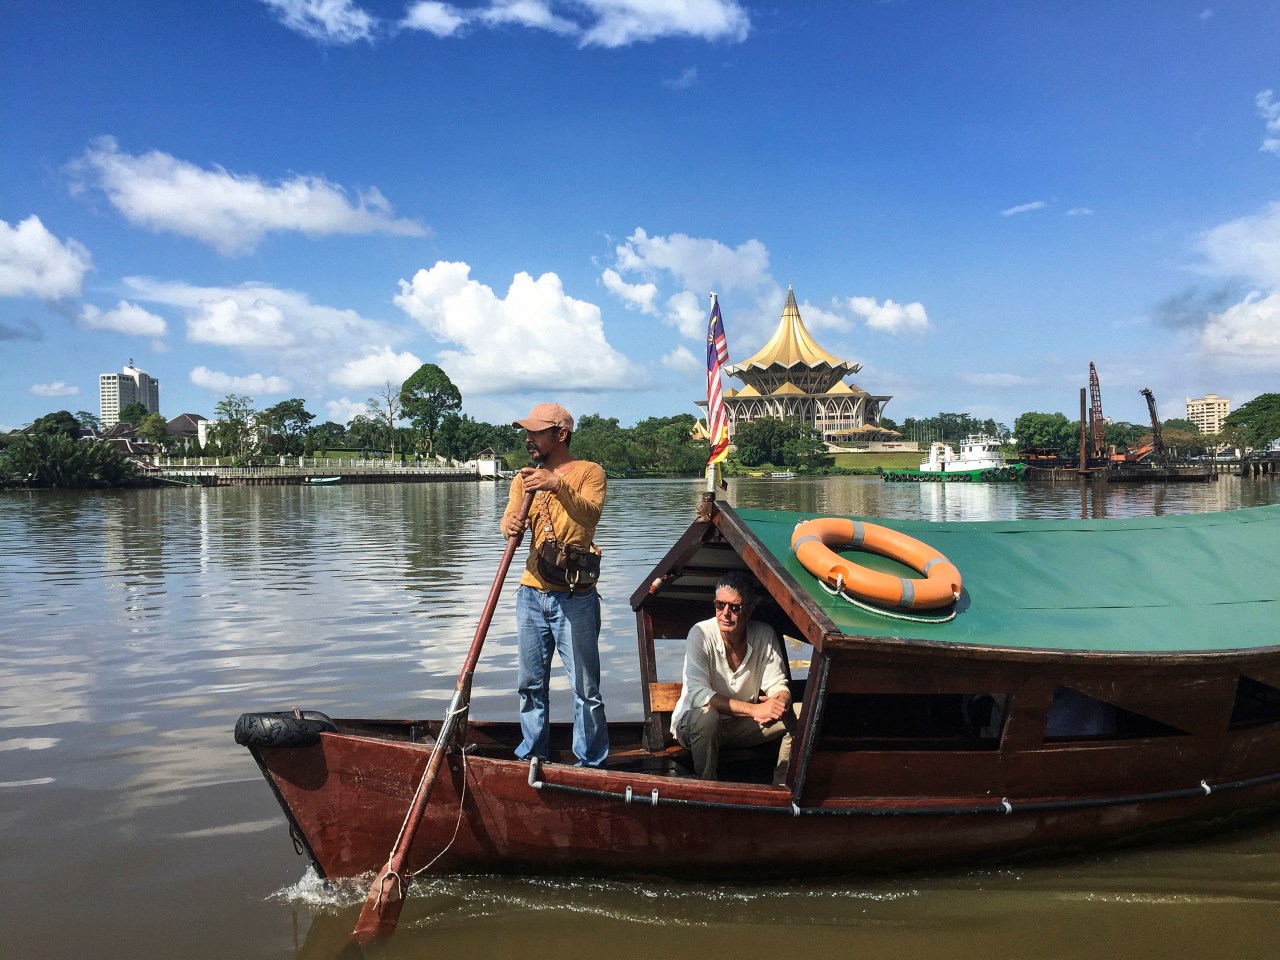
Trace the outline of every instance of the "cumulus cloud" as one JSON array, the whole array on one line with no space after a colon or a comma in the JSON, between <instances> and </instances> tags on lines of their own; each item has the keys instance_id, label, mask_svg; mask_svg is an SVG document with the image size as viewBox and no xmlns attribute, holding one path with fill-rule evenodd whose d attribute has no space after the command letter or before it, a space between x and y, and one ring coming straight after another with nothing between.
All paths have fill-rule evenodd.
<instances>
[{"instance_id":1,"label":"cumulus cloud","mask_svg":"<svg viewBox=\"0 0 1280 960\"><path fill-rule=\"evenodd\" d=\"M410 281L401 280L395 303L434 337L457 348L440 351L438 362L465 394L517 393L537 389L615 390L632 388L638 372L606 341L600 307L566 295L559 277L549 272L536 279L524 271L515 275L504 297L470 277L468 264L440 261L429 269L420 269Z\"/></svg>"},{"instance_id":2,"label":"cumulus cloud","mask_svg":"<svg viewBox=\"0 0 1280 960\"><path fill-rule=\"evenodd\" d=\"M386 382L402 383L422 365L423 361L409 351L397 353L388 347L382 346L360 357L347 362L332 373L330 381L348 389L383 386Z\"/></svg>"},{"instance_id":3,"label":"cumulus cloud","mask_svg":"<svg viewBox=\"0 0 1280 960\"><path fill-rule=\"evenodd\" d=\"M189 380L193 385L218 393L236 393L256 396L264 394L268 395L285 393L292 389L292 384L288 379L277 376L266 376L256 373L243 376L236 376L221 372L211 370L204 366L198 366L190 371Z\"/></svg>"},{"instance_id":4,"label":"cumulus cloud","mask_svg":"<svg viewBox=\"0 0 1280 960\"><path fill-rule=\"evenodd\" d=\"M268 233L299 232L311 238L337 234L380 233L405 236L422 236L426 230L414 221L395 218L389 203L375 187L359 193L353 199L344 188L319 176L296 175L273 184L252 175L238 175L219 167L204 169L157 150L136 156L121 152L114 138L106 137L94 141L83 156L68 166L74 192L81 193L93 187L102 191L110 202L129 222L157 232L168 232L198 240L229 256L250 253Z\"/></svg>"},{"instance_id":5,"label":"cumulus cloud","mask_svg":"<svg viewBox=\"0 0 1280 960\"><path fill-rule=\"evenodd\" d=\"M1280 369L1280 293L1263 294L1255 292L1246 297L1243 301L1209 318L1201 334L1200 345L1207 353L1236 360L1241 366L1263 369Z\"/></svg>"},{"instance_id":6,"label":"cumulus cloud","mask_svg":"<svg viewBox=\"0 0 1280 960\"><path fill-rule=\"evenodd\" d=\"M352 0L261 0L274 11L284 26L311 39L328 44L345 44L371 39L375 19Z\"/></svg>"},{"instance_id":7,"label":"cumulus cloud","mask_svg":"<svg viewBox=\"0 0 1280 960\"><path fill-rule=\"evenodd\" d=\"M493 28L513 26L541 30L576 39L581 47L615 48L672 37L712 41L743 42L751 30L750 17L736 0L686 0L656 3L651 0L493 0L471 8L434 0L420 0L409 5L399 25L405 29L426 32L440 38L463 35L470 27Z\"/></svg>"},{"instance_id":8,"label":"cumulus cloud","mask_svg":"<svg viewBox=\"0 0 1280 960\"><path fill-rule=\"evenodd\" d=\"M76 240L69 238L64 242L53 235L36 216L32 215L14 226L0 219L0 296L18 297L25 296L52 299L80 295L85 274L91 269L91 258L87 249Z\"/></svg>"},{"instance_id":9,"label":"cumulus cloud","mask_svg":"<svg viewBox=\"0 0 1280 960\"><path fill-rule=\"evenodd\" d=\"M660 359L662 366L679 374L689 376L705 372L707 368L705 357L695 357L691 351L681 344Z\"/></svg>"},{"instance_id":10,"label":"cumulus cloud","mask_svg":"<svg viewBox=\"0 0 1280 960\"><path fill-rule=\"evenodd\" d=\"M850 309L864 318L870 328L893 334L905 333L921 335L931 327L926 311L921 303L898 304L891 299L886 299L883 304L870 297L851 297L848 302Z\"/></svg>"},{"instance_id":11,"label":"cumulus cloud","mask_svg":"<svg viewBox=\"0 0 1280 960\"><path fill-rule=\"evenodd\" d=\"M1280 202L1272 202L1258 214L1233 220L1215 227L1204 234L1200 246L1206 257L1208 271L1216 275L1243 278L1271 288L1280 288Z\"/></svg>"},{"instance_id":12,"label":"cumulus cloud","mask_svg":"<svg viewBox=\"0 0 1280 960\"><path fill-rule=\"evenodd\" d=\"M164 319L135 304L120 299L114 308L105 312L93 305L84 305L79 318L79 325L88 329L107 331L131 335L157 337L164 336L167 332L167 325Z\"/></svg>"},{"instance_id":13,"label":"cumulus cloud","mask_svg":"<svg viewBox=\"0 0 1280 960\"><path fill-rule=\"evenodd\" d=\"M369 409L367 403L362 401L353 401L345 397L336 400L326 401L326 407L327 419L333 422L345 425L358 415L369 415Z\"/></svg>"},{"instance_id":14,"label":"cumulus cloud","mask_svg":"<svg viewBox=\"0 0 1280 960\"><path fill-rule=\"evenodd\" d=\"M28 389L32 395L51 398L80 395L80 387L66 384L63 380L46 384L34 384Z\"/></svg>"},{"instance_id":15,"label":"cumulus cloud","mask_svg":"<svg viewBox=\"0 0 1280 960\"><path fill-rule=\"evenodd\" d=\"M187 320L187 338L194 342L236 347L286 347L296 342L296 337L287 324L283 310L276 304L260 299L245 304L230 295L220 298L201 301L197 309Z\"/></svg>"},{"instance_id":16,"label":"cumulus cloud","mask_svg":"<svg viewBox=\"0 0 1280 960\"><path fill-rule=\"evenodd\" d=\"M1001 216L1007 217L1019 215L1043 209L1047 206L1047 202L1039 200L1018 205L1004 209L1000 211Z\"/></svg>"},{"instance_id":17,"label":"cumulus cloud","mask_svg":"<svg viewBox=\"0 0 1280 960\"><path fill-rule=\"evenodd\" d=\"M614 269L606 268L602 275L602 282L607 289L621 299L629 309L637 309L646 314L656 314L654 303L657 293L657 287L655 283L628 284Z\"/></svg>"}]
</instances>

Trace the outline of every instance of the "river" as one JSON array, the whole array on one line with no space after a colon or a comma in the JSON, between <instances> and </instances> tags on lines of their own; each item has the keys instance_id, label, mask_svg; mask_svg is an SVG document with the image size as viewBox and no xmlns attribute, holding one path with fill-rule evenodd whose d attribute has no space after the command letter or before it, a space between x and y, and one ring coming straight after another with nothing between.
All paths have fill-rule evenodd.
<instances>
[{"instance_id":1,"label":"river","mask_svg":"<svg viewBox=\"0 0 1280 960\"><path fill-rule=\"evenodd\" d=\"M4 956L125 960L332 957L359 912L351 893L324 891L294 853L283 817L247 752L232 742L231 727L241 711L299 706L341 716L441 717L504 545L496 527L507 491L488 482L414 485L173 489L96 493L0 492L0 921ZM806 957L1091 958L1273 957L1280 941L1280 824L1272 823L1183 845L1144 848L1025 866L857 880L763 885L494 878L435 878L416 887L397 934L376 956L443 958L733 957L760 952ZM1083 492L1076 484L885 484L874 478L734 481L728 502L830 514L958 520L1152 515L1228 509L1280 502L1280 479L1222 478L1214 484L1097 485ZM604 549L602 656L610 719L640 716L631 593L691 519L701 486L691 481L614 481L597 540ZM509 583L489 635L473 689L474 717L513 717L515 657ZM568 692L558 676L554 717L569 718Z\"/></svg>"}]
</instances>

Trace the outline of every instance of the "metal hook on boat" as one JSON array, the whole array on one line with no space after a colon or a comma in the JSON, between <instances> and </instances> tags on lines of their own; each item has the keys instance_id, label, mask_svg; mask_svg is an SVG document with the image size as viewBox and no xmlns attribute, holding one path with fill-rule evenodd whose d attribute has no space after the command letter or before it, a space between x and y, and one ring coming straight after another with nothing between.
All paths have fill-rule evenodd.
<instances>
[{"instance_id":1,"label":"metal hook on boat","mask_svg":"<svg viewBox=\"0 0 1280 960\"><path fill-rule=\"evenodd\" d=\"M1013 809L1012 805L1006 796L1001 801L1002 812L1006 814L1012 813Z\"/></svg>"},{"instance_id":2,"label":"metal hook on boat","mask_svg":"<svg viewBox=\"0 0 1280 960\"><path fill-rule=\"evenodd\" d=\"M540 758L531 755L529 765L528 783L531 788L538 790L542 789L544 785L540 775Z\"/></svg>"},{"instance_id":3,"label":"metal hook on boat","mask_svg":"<svg viewBox=\"0 0 1280 960\"><path fill-rule=\"evenodd\" d=\"M1200 783L1200 787L1204 790L1204 794L1207 796L1211 795L1212 791L1212 788L1206 780L1202 780Z\"/></svg>"}]
</instances>

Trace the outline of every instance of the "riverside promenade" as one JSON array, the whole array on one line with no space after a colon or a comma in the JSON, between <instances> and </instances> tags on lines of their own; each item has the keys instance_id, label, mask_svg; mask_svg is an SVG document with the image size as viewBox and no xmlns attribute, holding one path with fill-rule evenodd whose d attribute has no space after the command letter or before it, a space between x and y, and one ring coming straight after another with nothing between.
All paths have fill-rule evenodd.
<instances>
[{"instance_id":1,"label":"riverside promenade","mask_svg":"<svg viewBox=\"0 0 1280 960\"><path fill-rule=\"evenodd\" d=\"M141 472L143 476L161 484L177 484L193 486L249 486L396 483L464 482L494 481L497 472L486 470L488 464L482 460L481 465L443 466L437 463L402 462L386 459L280 457L273 463L244 467L221 465L213 458L161 458Z\"/></svg>"}]
</instances>

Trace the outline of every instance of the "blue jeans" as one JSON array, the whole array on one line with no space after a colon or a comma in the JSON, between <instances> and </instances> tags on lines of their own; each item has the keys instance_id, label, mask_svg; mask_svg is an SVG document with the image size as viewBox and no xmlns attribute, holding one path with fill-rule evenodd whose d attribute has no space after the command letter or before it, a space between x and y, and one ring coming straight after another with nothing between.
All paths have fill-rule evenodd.
<instances>
[{"instance_id":1,"label":"blue jeans","mask_svg":"<svg viewBox=\"0 0 1280 960\"><path fill-rule=\"evenodd\" d=\"M582 766L602 766L608 754L608 734L600 683L600 665L598 643L600 624L600 598L595 589L580 593L542 591L523 585L516 592L519 716L523 738L515 753L522 760L532 755L545 759L549 751L549 692L552 651L558 651L574 693L575 707L572 750Z\"/></svg>"}]
</instances>

